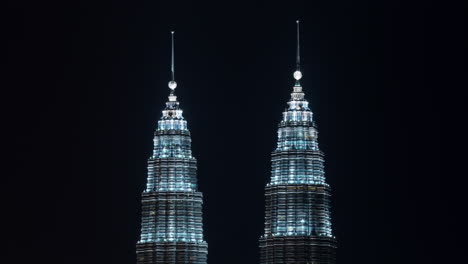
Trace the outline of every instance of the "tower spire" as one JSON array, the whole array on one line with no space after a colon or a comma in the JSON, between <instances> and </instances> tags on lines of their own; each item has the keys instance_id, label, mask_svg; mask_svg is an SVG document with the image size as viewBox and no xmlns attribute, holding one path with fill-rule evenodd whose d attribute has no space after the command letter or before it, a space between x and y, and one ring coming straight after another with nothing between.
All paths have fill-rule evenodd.
<instances>
[{"instance_id":1,"label":"tower spire","mask_svg":"<svg viewBox=\"0 0 468 264\"><path fill-rule=\"evenodd\" d=\"M300 39L299 24L299 20L296 21L297 25L297 42L296 65L296 70L300 70Z\"/></svg>"},{"instance_id":2,"label":"tower spire","mask_svg":"<svg viewBox=\"0 0 468 264\"><path fill-rule=\"evenodd\" d=\"M171 80L168 85L171 90L172 90L171 93L174 91L177 86L177 84L175 80L175 75L174 58L174 31L171 31L171 68Z\"/></svg>"},{"instance_id":3,"label":"tower spire","mask_svg":"<svg viewBox=\"0 0 468 264\"><path fill-rule=\"evenodd\" d=\"M298 20L296 20L297 28L297 41L296 60L296 70L293 75L294 79L296 79L295 87L296 86L301 86L299 81L302 77L302 74L300 70L300 36L299 31L300 33L300 26L299 28L300 21Z\"/></svg>"}]
</instances>

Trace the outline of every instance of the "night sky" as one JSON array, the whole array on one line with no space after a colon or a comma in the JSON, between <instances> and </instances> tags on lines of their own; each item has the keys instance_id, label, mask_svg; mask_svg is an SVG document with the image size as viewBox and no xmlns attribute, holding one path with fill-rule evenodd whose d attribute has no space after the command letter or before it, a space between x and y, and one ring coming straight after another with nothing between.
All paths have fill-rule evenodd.
<instances>
[{"instance_id":1,"label":"night sky","mask_svg":"<svg viewBox=\"0 0 468 264\"><path fill-rule=\"evenodd\" d=\"M204 234L209 246L208 263L213 264L259 264L258 239L263 232L264 212L264 187L270 176L270 154L276 143L276 129L294 83L292 76L295 66L295 19L301 19L302 84L319 128L319 145L326 155L326 175L333 192L333 228L339 244L338 263L380 264L393 263L456 263L466 252L459 225L464 222L459 218L466 210L466 189L462 183L466 175L465 124L466 98L461 91L466 90L464 9L455 5L440 5L434 1L285 1L209 2L151 1L11 1L2 19L3 67L2 103L4 150L8 155L2 190L2 240L7 242L7 258L18 263L93 263L136 264L135 246L140 230L140 195L146 184L146 160L151 155L153 133L169 92L167 84L170 79L170 30L175 30L177 95L192 134L193 152L198 161L199 188L204 194Z\"/></svg>"}]
</instances>

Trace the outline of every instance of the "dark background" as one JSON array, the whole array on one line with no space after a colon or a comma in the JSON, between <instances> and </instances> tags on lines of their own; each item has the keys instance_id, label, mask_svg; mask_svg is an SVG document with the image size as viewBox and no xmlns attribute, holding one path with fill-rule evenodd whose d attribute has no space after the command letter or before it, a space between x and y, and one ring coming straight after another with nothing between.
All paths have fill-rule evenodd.
<instances>
[{"instance_id":1,"label":"dark background","mask_svg":"<svg viewBox=\"0 0 468 264\"><path fill-rule=\"evenodd\" d=\"M321 148L326 154L327 178L333 189L333 216L334 232L339 242L338 263L459 263L466 251L461 232L461 216L466 209L463 180L466 175L465 124L466 98L464 10L460 5L430 1L262 1L252 2L108 1L11 1L2 13L3 66L2 105L4 150L7 155L2 192L2 240L7 242L7 259L16 263L135 263L135 244L139 236L140 195L146 182L146 160L151 154L153 133L168 95L167 83L170 77L170 30L176 29L176 66L177 94L192 133L194 155L198 160L199 189L204 193L204 229L209 248L209 263L259 263L258 237L263 233L264 187L269 178L270 154L276 143L276 130L293 85L292 73L295 65L295 19L301 19L303 85L319 127Z\"/></svg>"}]
</instances>

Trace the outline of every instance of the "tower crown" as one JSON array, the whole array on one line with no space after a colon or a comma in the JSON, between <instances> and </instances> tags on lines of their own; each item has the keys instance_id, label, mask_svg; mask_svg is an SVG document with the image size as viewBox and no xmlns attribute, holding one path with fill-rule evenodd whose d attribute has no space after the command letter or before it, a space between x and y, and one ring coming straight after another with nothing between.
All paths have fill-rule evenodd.
<instances>
[{"instance_id":1,"label":"tower crown","mask_svg":"<svg viewBox=\"0 0 468 264\"><path fill-rule=\"evenodd\" d=\"M171 31L171 81L169 81L168 86L171 90L166 103L166 108L162 112L163 114L160 121L158 123L158 130L173 130L171 129L180 130L187 130L187 123L184 119L183 114L183 110L181 110L179 106L181 104L177 101L177 97L175 94L175 90L177 86L175 79L174 46L174 31Z\"/></svg>"},{"instance_id":2,"label":"tower crown","mask_svg":"<svg viewBox=\"0 0 468 264\"><path fill-rule=\"evenodd\" d=\"M312 125L313 123L313 115L309 107L309 102L305 99L305 95L302 87L299 81L302 77L302 73L300 70L300 50L299 27L299 20L296 21L297 37L296 60L296 70L293 75L296 81L293 87L293 92L291 93L291 97L288 103L288 108L283 113L283 117L282 121L279 125L286 125L291 122L296 123L298 122L306 124L304 122L308 123Z\"/></svg>"}]
</instances>

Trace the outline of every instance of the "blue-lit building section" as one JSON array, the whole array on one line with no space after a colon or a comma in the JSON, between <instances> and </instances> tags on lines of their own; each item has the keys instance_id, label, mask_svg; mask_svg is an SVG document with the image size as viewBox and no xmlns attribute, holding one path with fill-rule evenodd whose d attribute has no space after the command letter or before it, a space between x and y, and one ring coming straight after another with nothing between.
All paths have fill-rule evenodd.
<instances>
[{"instance_id":1,"label":"blue-lit building section","mask_svg":"<svg viewBox=\"0 0 468 264\"><path fill-rule=\"evenodd\" d=\"M260 239L261 264L335 264L335 257L336 242L332 232L330 209L330 186L326 183L324 165L324 153L319 149L317 128L313 118L313 114L305 97L300 80L302 76L299 63L299 48L298 46L297 59L297 67L294 77L296 81L287 107L279 124L277 145L272 154L271 178L265 189L266 202L264 235Z\"/></svg>"},{"instance_id":2,"label":"blue-lit building section","mask_svg":"<svg viewBox=\"0 0 468 264\"><path fill-rule=\"evenodd\" d=\"M155 132L153 154L148 161L148 171L146 188L142 194L142 208L141 235L137 245L137 264L207 264L207 243L203 240L202 207L203 200L202 193L197 190L197 168L196 159L192 156L191 147L191 136L174 92L177 85L173 79L168 85L172 89Z\"/></svg>"},{"instance_id":3,"label":"blue-lit building section","mask_svg":"<svg viewBox=\"0 0 468 264\"><path fill-rule=\"evenodd\" d=\"M148 161L148 174L146 188L142 194L142 217L141 236L137 246L137 252L138 264L188 263L199 264L206 264L207 256L207 244L203 239L202 212L202 194L197 189L197 174L196 161L191 152L191 137L176 97L172 91L155 133L153 154Z\"/></svg>"},{"instance_id":4,"label":"blue-lit building section","mask_svg":"<svg viewBox=\"0 0 468 264\"><path fill-rule=\"evenodd\" d=\"M309 108L301 86L296 85L291 95L291 99L288 103L289 107L283 114L283 118L279 125L277 147L272 154L272 172L271 180L267 185L267 189L278 191L273 196L279 202L267 216L270 224L266 228L265 236L317 235L322 236L332 237L331 223L328 196L325 191L330 187L325 181L324 162L323 154L318 148L318 133L312 118L313 114Z\"/></svg>"}]
</instances>

